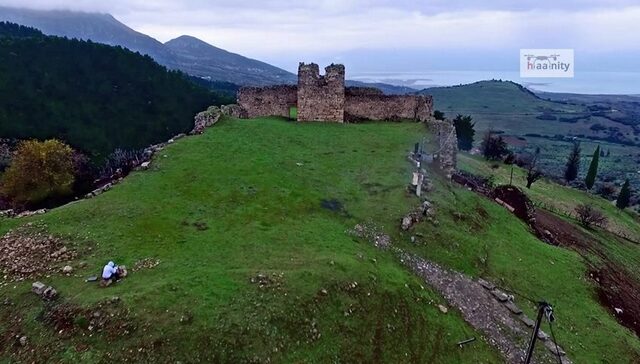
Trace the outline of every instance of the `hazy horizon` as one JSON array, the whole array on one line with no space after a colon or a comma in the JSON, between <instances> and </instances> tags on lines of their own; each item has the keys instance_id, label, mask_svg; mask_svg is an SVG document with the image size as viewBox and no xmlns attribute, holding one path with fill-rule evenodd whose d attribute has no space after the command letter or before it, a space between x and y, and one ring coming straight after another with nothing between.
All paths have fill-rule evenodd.
<instances>
[{"instance_id":1,"label":"hazy horizon","mask_svg":"<svg viewBox=\"0 0 640 364\"><path fill-rule=\"evenodd\" d=\"M334 62L347 64L348 75L385 72L422 74L445 71L470 72L480 75L494 75L509 74L518 70L518 52L520 48L575 48L576 77L582 74L582 81L570 80L558 82L568 86L557 91L578 92L580 82L588 86L587 75L598 73L636 73L640 57L640 5L633 1L523 1L513 4L507 1L495 0L479 3L471 1L434 1L427 4L417 1L358 0L342 1L334 0L289 2L281 0L265 1L258 3L243 0L210 2L202 0L168 1L116 0L108 2L56 0L35 0L26 5L20 0L0 0L0 5L42 10L63 10L108 13L129 27L164 42L182 35L191 35L223 49L272 64L294 73L299 61L313 61L322 65ZM624 77L615 82L626 83L617 93L640 93L635 76L626 82ZM609 90L616 88L604 77L598 81Z\"/></svg>"}]
</instances>

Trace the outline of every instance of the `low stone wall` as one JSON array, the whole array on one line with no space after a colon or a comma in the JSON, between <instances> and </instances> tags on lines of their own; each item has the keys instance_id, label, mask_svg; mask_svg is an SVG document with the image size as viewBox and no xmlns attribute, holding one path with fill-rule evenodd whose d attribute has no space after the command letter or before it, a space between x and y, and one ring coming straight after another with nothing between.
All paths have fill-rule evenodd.
<instances>
[{"instance_id":1,"label":"low stone wall","mask_svg":"<svg viewBox=\"0 0 640 364\"><path fill-rule=\"evenodd\" d=\"M430 96L416 95L393 95L371 94L351 94L346 97L345 108L345 117L346 121L353 122L368 120L408 120L425 121L429 119L432 109L432 99Z\"/></svg>"},{"instance_id":2,"label":"low stone wall","mask_svg":"<svg viewBox=\"0 0 640 364\"><path fill-rule=\"evenodd\" d=\"M237 96L237 102L243 112L240 116L244 118L253 118L263 116L276 116L289 117L290 108L297 105L298 92L297 87L292 85L277 85L279 86L259 87L244 87L239 90Z\"/></svg>"}]
</instances>

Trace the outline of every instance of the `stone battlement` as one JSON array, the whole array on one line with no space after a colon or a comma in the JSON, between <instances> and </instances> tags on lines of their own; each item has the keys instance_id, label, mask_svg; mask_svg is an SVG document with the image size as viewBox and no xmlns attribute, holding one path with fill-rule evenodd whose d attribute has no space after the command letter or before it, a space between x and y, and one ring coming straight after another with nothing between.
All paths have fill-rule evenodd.
<instances>
[{"instance_id":1,"label":"stone battlement","mask_svg":"<svg viewBox=\"0 0 640 364\"><path fill-rule=\"evenodd\" d=\"M353 122L371 120L386 120L390 121L405 120L426 121L431 115L433 108L431 96L421 95L384 95L379 89L371 87L345 87L345 66L337 64L326 66L324 75L320 75L320 67L314 63L299 63L297 86L289 85L262 87L243 87L238 93L238 103L243 110L243 115L248 118L263 116L278 116L289 117L291 108L297 107L297 120L302 122L311 121L344 122Z\"/></svg>"}]
</instances>

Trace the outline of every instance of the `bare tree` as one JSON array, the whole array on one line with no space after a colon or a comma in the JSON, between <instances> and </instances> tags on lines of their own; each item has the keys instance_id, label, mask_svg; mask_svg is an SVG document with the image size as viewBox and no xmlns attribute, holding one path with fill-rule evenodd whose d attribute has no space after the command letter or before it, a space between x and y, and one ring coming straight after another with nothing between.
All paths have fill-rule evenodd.
<instances>
[{"instance_id":1,"label":"bare tree","mask_svg":"<svg viewBox=\"0 0 640 364\"><path fill-rule=\"evenodd\" d=\"M543 174L538 168L538 164L540 152L540 148L537 148L535 153L533 157L528 161L527 166L527 172L526 179L527 183L526 186L529 190L533 183L542 178Z\"/></svg>"},{"instance_id":2,"label":"bare tree","mask_svg":"<svg viewBox=\"0 0 640 364\"><path fill-rule=\"evenodd\" d=\"M605 227L607 224L607 219L600 210L595 209L592 205L588 204L583 204L576 207L575 210L577 214L579 222L585 227L588 228L595 226Z\"/></svg>"}]
</instances>

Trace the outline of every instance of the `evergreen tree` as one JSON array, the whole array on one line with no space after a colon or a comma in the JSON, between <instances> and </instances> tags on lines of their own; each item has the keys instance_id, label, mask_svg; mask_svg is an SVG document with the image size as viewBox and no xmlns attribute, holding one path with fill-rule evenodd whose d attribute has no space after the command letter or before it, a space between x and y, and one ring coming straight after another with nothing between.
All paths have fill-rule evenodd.
<instances>
[{"instance_id":1,"label":"evergreen tree","mask_svg":"<svg viewBox=\"0 0 640 364\"><path fill-rule=\"evenodd\" d=\"M474 129L475 123L472 122L472 116L464 116L459 114L453 121L456 130L458 145L458 149L468 151L473 147L473 143L475 134L475 130Z\"/></svg>"},{"instance_id":2,"label":"evergreen tree","mask_svg":"<svg viewBox=\"0 0 640 364\"><path fill-rule=\"evenodd\" d=\"M590 190L593 186L595 182L597 176L598 168L600 153L600 146L598 146L594 152L592 160L585 180L586 187Z\"/></svg>"},{"instance_id":3,"label":"evergreen tree","mask_svg":"<svg viewBox=\"0 0 640 364\"><path fill-rule=\"evenodd\" d=\"M630 188L629 181L627 178L621 189L617 199L616 201L616 205L620 210L624 209L629 206L630 198L631 196L631 192Z\"/></svg>"},{"instance_id":4,"label":"evergreen tree","mask_svg":"<svg viewBox=\"0 0 640 364\"><path fill-rule=\"evenodd\" d=\"M566 181L570 182L576 179L578 175L580 166L580 161L581 149L579 141L575 141L573 145L572 151L569 155L566 165L564 176Z\"/></svg>"},{"instance_id":5,"label":"evergreen tree","mask_svg":"<svg viewBox=\"0 0 640 364\"><path fill-rule=\"evenodd\" d=\"M438 110L434 110L433 115L436 120L445 120L445 116L444 112Z\"/></svg>"}]
</instances>

